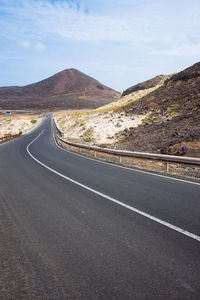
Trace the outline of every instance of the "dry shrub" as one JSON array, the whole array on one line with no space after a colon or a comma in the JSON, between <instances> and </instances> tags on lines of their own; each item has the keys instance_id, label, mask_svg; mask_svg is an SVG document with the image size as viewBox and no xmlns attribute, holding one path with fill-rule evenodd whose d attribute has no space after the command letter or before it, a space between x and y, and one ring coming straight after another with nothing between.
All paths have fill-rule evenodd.
<instances>
[{"instance_id":1,"label":"dry shrub","mask_svg":"<svg viewBox=\"0 0 200 300\"><path fill-rule=\"evenodd\" d=\"M156 103L153 102L148 104L144 107L147 108L154 110L157 110L159 106L157 103Z\"/></svg>"}]
</instances>

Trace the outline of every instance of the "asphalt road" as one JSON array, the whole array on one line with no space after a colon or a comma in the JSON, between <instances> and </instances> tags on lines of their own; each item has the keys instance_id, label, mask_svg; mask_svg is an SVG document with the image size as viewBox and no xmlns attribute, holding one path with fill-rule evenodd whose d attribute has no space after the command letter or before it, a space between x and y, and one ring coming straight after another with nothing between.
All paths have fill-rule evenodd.
<instances>
[{"instance_id":1,"label":"asphalt road","mask_svg":"<svg viewBox=\"0 0 200 300\"><path fill-rule=\"evenodd\" d=\"M0 146L0 264L0 299L143 299L200 299L200 228L200 185L171 179L126 169L81 157L58 148L55 144L52 132L53 126L49 115L42 124L31 134ZM187 231L190 235L185 235L183 230ZM168 225L173 225L171 229Z\"/></svg>"}]
</instances>

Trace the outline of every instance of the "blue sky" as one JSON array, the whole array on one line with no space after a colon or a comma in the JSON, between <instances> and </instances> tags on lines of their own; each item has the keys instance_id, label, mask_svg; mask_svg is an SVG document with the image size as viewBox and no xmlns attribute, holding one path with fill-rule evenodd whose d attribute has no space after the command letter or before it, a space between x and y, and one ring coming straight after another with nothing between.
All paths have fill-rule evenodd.
<instances>
[{"instance_id":1,"label":"blue sky","mask_svg":"<svg viewBox=\"0 0 200 300\"><path fill-rule=\"evenodd\" d=\"M105 84L120 91L124 90L134 84L160 74L167 74L179 71L200 60L200 0L194 0L73 0L0 0L0 86L15 85L23 85L38 81L64 69L73 67L95 78Z\"/></svg>"}]
</instances>

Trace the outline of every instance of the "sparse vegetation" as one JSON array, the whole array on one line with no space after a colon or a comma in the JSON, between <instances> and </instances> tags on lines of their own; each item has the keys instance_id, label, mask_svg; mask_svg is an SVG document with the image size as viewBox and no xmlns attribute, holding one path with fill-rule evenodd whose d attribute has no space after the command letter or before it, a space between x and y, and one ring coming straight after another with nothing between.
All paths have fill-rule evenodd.
<instances>
[{"instance_id":1,"label":"sparse vegetation","mask_svg":"<svg viewBox=\"0 0 200 300\"><path fill-rule=\"evenodd\" d=\"M93 138L93 134L91 133L89 133L87 137L85 139L86 142L91 142Z\"/></svg>"},{"instance_id":2,"label":"sparse vegetation","mask_svg":"<svg viewBox=\"0 0 200 300\"><path fill-rule=\"evenodd\" d=\"M181 85L183 83L179 80L178 80L175 85L176 87L177 85L177 87Z\"/></svg>"},{"instance_id":3,"label":"sparse vegetation","mask_svg":"<svg viewBox=\"0 0 200 300\"><path fill-rule=\"evenodd\" d=\"M173 104L167 107L167 111L171 111L173 109L177 109L181 106L178 104Z\"/></svg>"},{"instance_id":4,"label":"sparse vegetation","mask_svg":"<svg viewBox=\"0 0 200 300\"><path fill-rule=\"evenodd\" d=\"M152 97L147 98L147 101L154 101L155 100L155 96L150 96Z\"/></svg>"},{"instance_id":5,"label":"sparse vegetation","mask_svg":"<svg viewBox=\"0 0 200 300\"><path fill-rule=\"evenodd\" d=\"M167 82L167 86L168 86L174 81L170 80Z\"/></svg>"},{"instance_id":6,"label":"sparse vegetation","mask_svg":"<svg viewBox=\"0 0 200 300\"><path fill-rule=\"evenodd\" d=\"M157 116L153 117L150 117L144 118L141 120L143 124L147 124L151 122L153 122L159 120L159 117Z\"/></svg>"},{"instance_id":7,"label":"sparse vegetation","mask_svg":"<svg viewBox=\"0 0 200 300\"><path fill-rule=\"evenodd\" d=\"M178 104L172 104L171 107L176 108L180 107L180 105Z\"/></svg>"},{"instance_id":8,"label":"sparse vegetation","mask_svg":"<svg viewBox=\"0 0 200 300\"><path fill-rule=\"evenodd\" d=\"M171 117L175 116L176 112L173 111L167 114L166 115L167 117Z\"/></svg>"},{"instance_id":9,"label":"sparse vegetation","mask_svg":"<svg viewBox=\"0 0 200 300\"><path fill-rule=\"evenodd\" d=\"M85 131L84 136L83 135L85 141L87 142L91 142L93 139L94 132L94 128L92 127L89 128Z\"/></svg>"},{"instance_id":10,"label":"sparse vegetation","mask_svg":"<svg viewBox=\"0 0 200 300\"><path fill-rule=\"evenodd\" d=\"M159 106L157 103L152 102L148 104L144 107L147 108L154 110L157 110Z\"/></svg>"},{"instance_id":11,"label":"sparse vegetation","mask_svg":"<svg viewBox=\"0 0 200 300\"><path fill-rule=\"evenodd\" d=\"M18 134L22 134L22 130L25 129L31 128L31 124L36 123L38 115L21 115L13 114L12 117L5 117L2 115L0 115L0 139L3 140L9 139L9 136L13 137L12 138L16 136L16 137L20 135ZM34 122L31 120L35 120Z\"/></svg>"},{"instance_id":12,"label":"sparse vegetation","mask_svg":"<svg viewBox=\"0 0 200 300\"><path fill-rule=\"evenodd\" d=\"M38 120L32 119L31 122L33 124L35 124L37 121Z\"/></svg>"}]
</instances>

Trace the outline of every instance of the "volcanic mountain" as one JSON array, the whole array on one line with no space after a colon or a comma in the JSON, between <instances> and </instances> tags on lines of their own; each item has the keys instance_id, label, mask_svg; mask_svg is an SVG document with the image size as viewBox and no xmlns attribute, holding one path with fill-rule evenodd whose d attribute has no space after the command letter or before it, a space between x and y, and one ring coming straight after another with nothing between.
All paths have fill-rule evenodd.
<instances>
[{"instance_id":1,"label":"volcanic mountain","mask_svg":"<svg viewBox=\"0 0 200 300\"><path fill-rule=\"evenodd\" d=\"M75 69L67 69L39 82L24 86L20 86L0 87L0 109L49 109L53 110L66 109L95 108L111 102L112 101L120 97L120 93L102 84L96 80Z\"/></svg>"}]
</instances>

